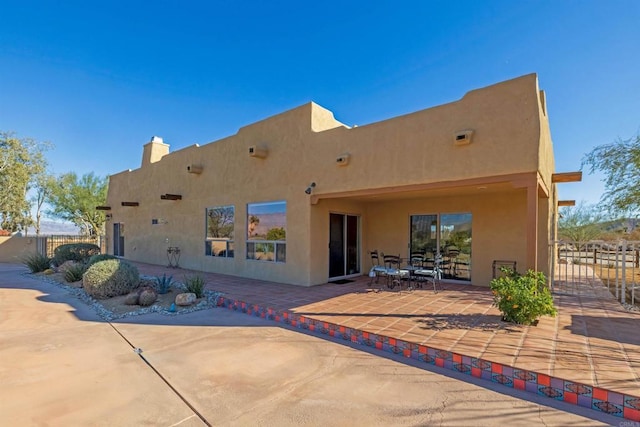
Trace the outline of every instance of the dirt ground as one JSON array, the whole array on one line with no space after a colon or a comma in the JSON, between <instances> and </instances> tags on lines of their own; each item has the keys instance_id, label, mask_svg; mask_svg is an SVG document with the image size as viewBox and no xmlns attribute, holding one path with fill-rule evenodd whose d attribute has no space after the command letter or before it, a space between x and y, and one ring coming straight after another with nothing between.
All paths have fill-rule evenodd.
<instances>
[{"instance_id":1,"label":"dirt ground","mask_svg":"<svg viewBox=\"0 0 640 427\"><path fill-rule=\"evenodd\" d=\"M636 286L634 298L635 307L640 307L640 290L638 287L640 283L640 268L625 268L625 278L626 286L627 302L631 304L632 298L632 285ZM615 288L616 282L616 272L617 274L618 280L621 280L622 274L622 270L620 269L610 268L603 266L590 264L590 267L594 268L595 272L604 284L608 286L611 293L615 296L616 292Z\"/></svg>"}]
</instances>

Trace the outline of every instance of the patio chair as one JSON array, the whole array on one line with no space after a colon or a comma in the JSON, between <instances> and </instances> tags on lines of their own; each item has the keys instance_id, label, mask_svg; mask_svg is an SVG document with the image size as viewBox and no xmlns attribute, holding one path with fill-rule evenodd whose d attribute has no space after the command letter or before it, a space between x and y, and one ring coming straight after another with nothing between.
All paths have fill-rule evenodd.
<instances>
[{"instance_id":1,"label":"patio chair","mask_svg":"<svg viewBox=\"0 0 640 427\"><path fill-rule=\"evenodd\" d=\"M369 286L371 286L375 277L375 282L378 283L380 276L386 276L386 269L384 265L380 264L380 257L377 250L370 251L371 263L372 265L369 274L370 279Z\"/></svg>"},{"instance_id":2,"label":"patio chair","mask_svg":"<svg viewBox=\"0 0 640 427\"><path fill-rule=\"evenodd\" d=\"M460 254L460 250L457 246L450 245L445 248L444 255L445 257L443 263L444 268L446 268L448 276L453 277L457 276L455 271L457 258Z\"/></svg>"},{"instance_id":3,"label":"patio chair","mask_svg":"<svg viewBox=\"0 0 640 427\"><path fill-rule=\"evenodd\" d=\"M401 290L402 280L409 277L409 271L400 269L401 261L401 257L398 255L383 255L384 265L386 269L387 285L388 288L392 289L396 286L399 286Z\"/></svg>"},{"instance_id":4,"label":"patio chair","mask_svg":"<svg viewBox=\"0 0 640 427\"><path fill-rule=\"evenodd\" d=\"M416 270L414 274L417 276L422 276L426 280L432 282L434 291L434 293L437 293L439 289L442 289L440 282L442 278L442 264L443 260L441 255L437 254L433 261L433 268Z\"/></svg>"},{"instance_id":5,"label":"patio chair","mask_svg":"<svg viewBox=\"0 0 640 427\"><path fill-rule=\"evenodd\" d=\"M426 257L426 253L423 251L415 251L410 253L410 257L408 261L409 266L413 267L409 272L411 280L415 280L418 287L423 287L421 282L426 280L424 276L419 276L414 273L419 269L425 269Z\"/></svg>"},{"instance_id":6,"label":"patio chair","mask_svg":"<svg viewBox=\"0 0 640 427\"><path fill-rule=\"evenodd\" d=\"M421 251L415 251L410 253L409 264L415 267L424 267L425 259L425 252Z\"/></svg>"}]
</instances>

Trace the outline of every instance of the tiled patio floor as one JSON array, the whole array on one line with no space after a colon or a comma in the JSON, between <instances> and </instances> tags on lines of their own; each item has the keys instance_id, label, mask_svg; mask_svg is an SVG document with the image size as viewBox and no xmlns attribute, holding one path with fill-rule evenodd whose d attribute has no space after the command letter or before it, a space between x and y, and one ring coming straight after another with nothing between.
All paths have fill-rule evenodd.
<instances>
[{"instance_id":1,"label":"tiled patio floor","mask_svg":"<svg viewBox=\"0 0 640 427\"><path fill-rule=\"evenodd\" d=\"M222 292L225 298L294 313L309 318L467 356L632 396L640 397L640 313L625 311L598 279L590 279L586 273L565 287L556 288L554 297L559 316L541 318L537 326L519 326L502 322L499 311L492 305L492 296L489 288L456 284L443 284L443 290L435 294L432 289L419 289L412 291L371 291L368 276L346 284L327 284L308 288L210 273L200 273L206 277L208 288ZM135 263L142 274L158 276L165 273L179 280L191 271L139 263ZM630 407L628 413L640 414Z\"/></svg>"}]
</instances>

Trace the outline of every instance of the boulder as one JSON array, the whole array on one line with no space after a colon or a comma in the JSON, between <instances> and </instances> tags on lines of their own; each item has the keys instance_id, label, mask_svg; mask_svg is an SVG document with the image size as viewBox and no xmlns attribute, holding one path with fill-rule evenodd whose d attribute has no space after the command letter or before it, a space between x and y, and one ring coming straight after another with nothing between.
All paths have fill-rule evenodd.
<instances>
[{"instance_id":1,"label":"boulder","mask_svg":"<svg viewBox=\"0 0 640 427\"><path fill-rule=\"evenodd\" d=\"M156 290L152 288L144 287L139 293L138 302L140 306L151 306L157 299L158 294Z\"/></svg>"},{"instance_id":2,"label":"boulder","mask_svg":"<svg viewBox=\"0 0 640 427\"><path fill-rule=\"evenodd\" d=\"M78 262L71 260L67 260L57 268L57 271L61 273L65 273L71 268L78 264Z\"/></svg>"},{"instance_id":3,"label":"boulder","mask_svg":"<svg viewBox=\"0 0 640 427\"><path fill-rule=\"evenodd\" d=\"M195 293L181 293L176 296L175 300L175 304L179 306L187 306L191 305L195 303L197 298Z\"/></svg>"},{"instance_id":4,"label":"boulder","mask_svg":"<svg viewBox=\"0 0 640 427\"><path fill-rule=\"evenodd\" d=\"M139 293L138 291L134 291L128 294L127 294L124 300L124 304L129 305L137 305L139 301Z\"/></svg>"}]
</instances>

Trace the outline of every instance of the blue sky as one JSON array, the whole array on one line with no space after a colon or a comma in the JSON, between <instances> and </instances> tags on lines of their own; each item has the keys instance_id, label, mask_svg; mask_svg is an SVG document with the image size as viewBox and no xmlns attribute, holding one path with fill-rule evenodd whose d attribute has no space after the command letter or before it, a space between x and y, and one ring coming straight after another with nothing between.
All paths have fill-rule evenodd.
<instances>
[{"instance_id":1,"label":"blue sky","mask_svg":"<svg viewBox=\"0 0 640 427\"><path fill-rule=\"evenodd\" d=\"M579 170L582 156L598 145L633 136L640 131L640 0L475 1L341 2L259 1L170 1L50 2L0 0L0 129L55 144L48 156L52 172L93 172L104 176L140 166L142 145L158 134L175 150L196 143L203 144L236 133L238 128L313 100L334 112L337 119L349 125L362 125L457 100L467 91L533 72L538 73L541 88L545 90L558 172ZM560 198L596 203L602 191L601 176L585 176L582 183L561 185Z\"/></svg>"}]
</instances>

